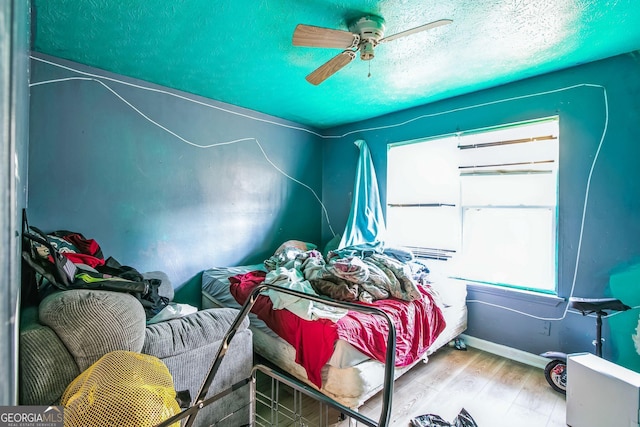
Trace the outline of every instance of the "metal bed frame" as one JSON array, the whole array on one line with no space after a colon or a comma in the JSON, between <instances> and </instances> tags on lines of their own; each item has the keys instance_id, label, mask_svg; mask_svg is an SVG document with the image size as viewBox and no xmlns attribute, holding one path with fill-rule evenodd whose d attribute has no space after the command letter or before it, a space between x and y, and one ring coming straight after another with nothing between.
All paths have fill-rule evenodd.
<instances>
[{"instance_id":1,"label":"metal bed frame","mask_svg":"<svg viewBox=\"0 0 640 427\"><path fill-rule=\"evenodd\" d=\"M181 420L185 420L184 427L191 427L200 409L245 386L250 383L250 417L251 427L256 426L256 406L257 402L256 377L259 372L269 376L273 380L286 385L300 393L315 399L324 405L334 408L351 419L371 427L387 427L390 420L393 391L395 356L396 330L392 320L387 313L377 308L328 299L273 285L263 283L256 287L239 312L234 321L227 331L196 398L192 400L190 407L160 423L155 427L167 427ZM221 363L227 352L230 343L242 322L248 315L260 293L267 289L271 289L291 295L336 307L381 316L387 321L389 328L385 358L385 367L383 389L383 399L381 413L377 422L335 401L317 390L286 374L261 364L254 365L251 376L240 381L213 396L205 398ZM293 418L297 420L294 425L299 425L299 414L294 410ZM277 411L278 407L271 408Z\"/></svg>"}]
</instances>

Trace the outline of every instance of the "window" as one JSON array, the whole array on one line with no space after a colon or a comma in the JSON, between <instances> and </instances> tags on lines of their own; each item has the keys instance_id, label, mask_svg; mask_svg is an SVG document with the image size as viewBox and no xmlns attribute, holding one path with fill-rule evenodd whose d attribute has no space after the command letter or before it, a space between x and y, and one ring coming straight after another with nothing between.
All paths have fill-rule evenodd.
<instances>
[{"instance_id":1,"label":"window","mask_svg":"<svg viewBox=\"0 0 640 427\"><path fill-rule=\"evenodd\" d=\"M389 243L410 248L419 256L453 261L454 276L465 280L548 293L556 293L556 243L558 184L558 118L546 119L432 139L390 144L388 152L387 190L387 228Z\"/></svg>"}]
</instances>

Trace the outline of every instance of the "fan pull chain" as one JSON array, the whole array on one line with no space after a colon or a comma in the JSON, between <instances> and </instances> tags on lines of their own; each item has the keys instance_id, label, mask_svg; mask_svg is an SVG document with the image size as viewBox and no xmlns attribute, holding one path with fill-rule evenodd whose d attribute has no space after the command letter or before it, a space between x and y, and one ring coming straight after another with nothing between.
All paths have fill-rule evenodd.
<instances>
[{"instance_id":1,"label":"fan pull chain","mask_svg":"<svg viewBox=\"0 0 640 427\"><path fill-rule=\"evenodd\" d=\"M369 72L368 73L368 78L372 77L371 76L371 61L368 61Z\"/></svg>"}]
</instances>

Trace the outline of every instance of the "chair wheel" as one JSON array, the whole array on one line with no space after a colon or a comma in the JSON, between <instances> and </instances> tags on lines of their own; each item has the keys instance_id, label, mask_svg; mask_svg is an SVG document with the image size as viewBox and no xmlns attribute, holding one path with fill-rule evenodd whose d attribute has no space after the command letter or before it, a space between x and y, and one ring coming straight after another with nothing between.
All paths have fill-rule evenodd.
<instances>
[{"instance_id":1,"label":"chair wheel","mask_svg":"<svg viewBox=\"0 0 640 427\"><path fill-rule=\"evenodd\" d=\"M566 383L567 379L566 374L566 361L556 359L549 362L545 367L544 372L545 378L549 384L554 390L563 394L566 394Z\"/></svg>"}]
</instances>

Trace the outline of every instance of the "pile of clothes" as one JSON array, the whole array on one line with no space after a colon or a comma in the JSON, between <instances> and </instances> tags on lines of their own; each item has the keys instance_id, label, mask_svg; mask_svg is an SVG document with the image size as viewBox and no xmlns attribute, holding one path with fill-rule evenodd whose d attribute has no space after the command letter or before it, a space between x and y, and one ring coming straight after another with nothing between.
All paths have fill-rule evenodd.
<instances>
[{"instance_id":1,"label":"pile of clothes","mask_svg":"<svg viewBox=\"0 0 640 427\"><path fill-rule=\"evenodd\" d=\"M396 249L386 249L380 252L348 250L330 251L325 259L319 251L297 241L284 242L269 259L264 261L268 271L266 283L283 285L283 278L289 277L289 289L293 282L309 282L294 287L309 286L319 295L325 295L337 300L371 303L381 299L394 298L406 301L413 301L423 298L417 287L418 282L426 285L429 271L427 267L414 259L412 253Z\"/></svg>"}]
</instances>

